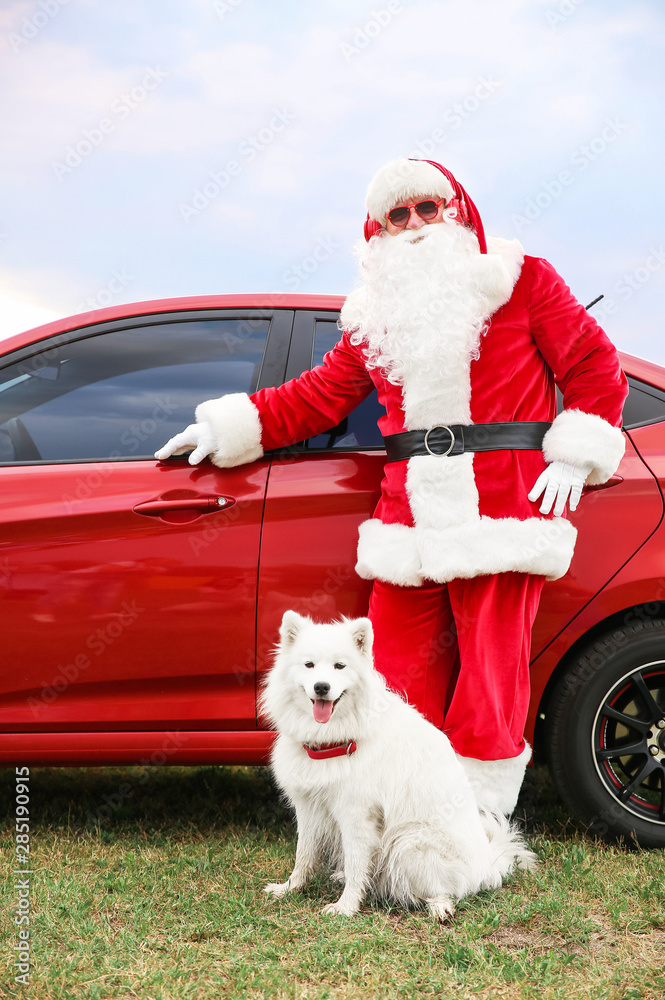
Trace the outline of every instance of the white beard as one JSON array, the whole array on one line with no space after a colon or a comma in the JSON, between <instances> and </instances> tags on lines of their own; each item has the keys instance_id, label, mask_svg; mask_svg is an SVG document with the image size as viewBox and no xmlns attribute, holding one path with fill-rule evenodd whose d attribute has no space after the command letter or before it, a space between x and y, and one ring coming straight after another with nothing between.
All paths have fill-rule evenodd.
<instances>
[{"instance_id":1,"label":"white beard","mask_svg":"<svg viewBox=\"0 0 665 1000\"><path fill-rule=\"evenodd\" d=\"M435 409L439 420L454 423L470 423L470 363L479 356L482 334L487 328L489 317L510 295L517 275L511 275L501 256L494 254L482 255L474 233L449 219L441 223L390 235L384 232L357 247L363 285L348 297L341 314L341 323L350 332L352 343L364 346L367 368L380 368L391 383L404 386L404 403L407 427L428 426Z\"/></svg>"}]
</instances>

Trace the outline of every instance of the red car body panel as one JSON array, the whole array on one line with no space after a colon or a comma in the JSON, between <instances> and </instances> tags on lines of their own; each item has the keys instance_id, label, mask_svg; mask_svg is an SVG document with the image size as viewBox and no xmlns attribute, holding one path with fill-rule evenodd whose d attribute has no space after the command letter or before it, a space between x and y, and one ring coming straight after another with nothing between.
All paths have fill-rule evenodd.
<instances>
[{"instance_id":1,"label":"red car body panel","mask_svg":"<svg viewBox=\"0 0 665 1000\"><path fill-rule=\"evenodd\" d=\"M657 527L663 512L662 498L656 482L628 440L626 453L615 476L604 486L585 490L577 510L568 516L578 529L575 553L568 573L560 580L547 584L544 589L532 636L532 660L537 658L568 622L582 610L603 585L607 585ZM602 517L598 517L598 508L602 503Z\"/></svg>"},{"instance_id":2,"label":"red car body panel","mask_svg":"<svg viewBox=\"0 0 665 1000\"><path fill-rule=\"evenodd\" d=\"M289 608L324 619L365 614L371 584L354 575L358 523L371 515L379 495L384 453L360 448L349 451L283 453L236 469L218 470L207 461L193 468L185 461L56 462L47 466L27 463L0 468L0 581L3 585L3 669L0 679L0 763L41 764L170 763L265 763L274 736L256 712L261 683L269 666L283 612ZM618 474L606 486L588 490L571 518L580 532L570 573L545 587L533 634L532 699L527 736L531 741L553 680L577 646L612 616L634 614L633 608L665 599L665 528L661 485L665 479L665 422L632 429ZM339 310L342 296L236 295L164 300L113 307L50 324L3 341L3 353L108 321L170 312L221 309ZM652 363L624 355L626 371L650 385L665 390L665 372Z\"/></svg>"},{"instance_id":3,"label":"red car body panel","mask_svg":"<svg viewBox=\"0 0 665 1000\"><path fill-rule=\"evenodd\" d=\"M31 765L62 766L149 765L175 764L188 765L215 764L242 765L258 765L267 763L275 734L267 730L233 731L192 731L172 729L167 731L42 733L36 734L15 733L3 738L0 764L10 765L25 762Z\"/></svg>"},{"instance_id":4,"label":"red car body panel","mask_svg":"<svg viewBox=\"0 0 665 1000\"><path fill-rule=\"evenodd\" d=\"M275 461L270 473L262 540L257 612L257 684L259 688L269 667L282 616L289 608L321 620L329 620L338 616L359 617L366 614L371 583L361 579L354 573L358 524L371 516L378 500L385 454L381 452L353 452L331 457L320 455Z\"/></svg>"},{"instance_id":5,"label":"red car body panel","mask_svg":"<svg viewBox=\"0 0 665 1000\"><path fill-rule=\"evenodd\" d=\"M1 534L12 536L11 571L3 605L12 627L4 630L4 663L22 664L22 674L34 683L17 687L17 673L4 670L0 682L3 731L18 731L197 728L241 729L255 726L254 649L257 569L262 515L269 462L264 460L247 467L221 472L208 463L199 469L185 463L127 462L52 466L51 494L43 496L42 467L30 466L2 470L5 484L0 503ZM180 493L183 510L147 516L133 510L138 504ZM208 513L188 509L186 495L223 497L234 502ZM220 573L218 551L224 554L224 573ZM26 636L30 653L26 668Z\"/></svg>"},{"instance_id":6,"label":"red car body panel","mask_svg":"<svg viewBox=\"0 0 665 1000\"><path fill-rule=\"evenodd\" d=\"M579 529L576 550L569 572L563 579L545 587L534 629L531 669L532 696L527 724L527 738L532 737L545 693L553 678L567 662L570 654L598 625L620 614L623 625L640 620L639 608L665 599L665 578L663 557L665 538L664 503L660 483L665 482L665 461L662 452L665 441L665 424L631 430L630 435L641 448L638 455L630 438L626 442L626 453L615 478L622 476L622 481L608 489L586 490L577 511L569 516ZM655 445L655 437L660 438L660 453L653 456L651 470L644 462L643 447L649 440ZM549 644L541 647L539 640L547 621L559 631ZM602 517L598 516L597 505L603 503ZM598 580L607 580L598 590ZM653 476L659 470L658 479Z\"/></svg>"}]
</instances>

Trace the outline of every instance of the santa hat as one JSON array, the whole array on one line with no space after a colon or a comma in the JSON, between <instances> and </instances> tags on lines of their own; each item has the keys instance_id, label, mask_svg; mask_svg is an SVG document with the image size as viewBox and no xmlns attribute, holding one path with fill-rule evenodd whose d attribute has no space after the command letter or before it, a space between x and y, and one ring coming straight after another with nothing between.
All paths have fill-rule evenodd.
<instances>
[{"instance_id":1,"label":"santa hat","mask_svg":"<svg viewBox=\"0 0 665 1000\"><path fill-rule=\"evenodd\" d=\"M484 231L478 210L461 185L447 169L434 161L402 158L391 161L380 169L370 182L366 197L367 219L365 223L365 235L366 241L386 226L386 213L394 206L430 196L438 198L445 198L447 206L457 209L459 221L475 230L482 254L487 252Z\"/></svg>"}]
</instances>

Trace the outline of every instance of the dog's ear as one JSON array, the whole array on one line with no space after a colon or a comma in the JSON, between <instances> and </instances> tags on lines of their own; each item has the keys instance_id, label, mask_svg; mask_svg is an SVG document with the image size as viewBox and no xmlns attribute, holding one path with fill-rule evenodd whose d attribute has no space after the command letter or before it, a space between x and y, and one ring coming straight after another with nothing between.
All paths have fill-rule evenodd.
<instances>
[{"instance_id":1,"label":"dog's ear","mask_svg":"<svg viewBox=\"0 0 665 1000\"><path fill-rule=\"evenodd\" d=\"M288 610L284 613L280 629L280 635L283 645L287 646L293 643L299 632L308 620L293 610Z\"/></svg>"},{"instance_id":2,"label":"dog's ear","mask_svg":"<svg viewBox=\"0 0 665 1000\"><path fill-rule=\"evenodd\" d=\"M360 618L352 621L352 638L361 653L367 656L371 656L373 641L373 630L371 622L368 618Z\"/></svg>"}]
</instances>

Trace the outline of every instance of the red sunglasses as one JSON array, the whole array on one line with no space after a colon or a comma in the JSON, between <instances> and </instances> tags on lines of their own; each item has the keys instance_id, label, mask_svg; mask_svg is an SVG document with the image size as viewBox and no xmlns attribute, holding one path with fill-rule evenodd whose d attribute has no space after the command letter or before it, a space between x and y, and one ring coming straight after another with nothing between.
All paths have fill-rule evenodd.
<instances>
[{"instance_id":1,"label":"red sunglasses","mask_svg":"<svg viewBox=\"0 0 665 1000\"><path fill-rule=\"evenodd\" d=\"M440 204L445 203L445 199L440 199L439 201L427 200L414 204L396 207L386 214L386 218L397 228L404 228L407 224L410 218L411 210L415 209L417 215L425 221L431 221L436 217Z\"/></svg>"}]
</instances>

